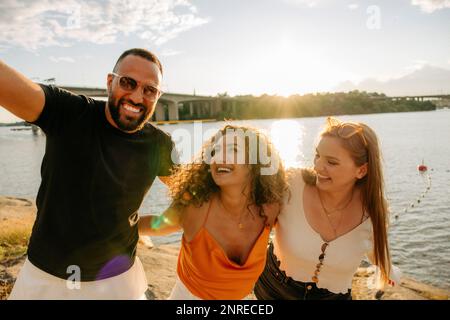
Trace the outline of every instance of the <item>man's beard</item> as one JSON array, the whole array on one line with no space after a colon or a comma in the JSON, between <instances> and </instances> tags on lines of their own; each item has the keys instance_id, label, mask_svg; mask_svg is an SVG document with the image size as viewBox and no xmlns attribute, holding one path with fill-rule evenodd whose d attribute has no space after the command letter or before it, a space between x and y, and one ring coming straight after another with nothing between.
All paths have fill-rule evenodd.
<instances>
[{"instance_id":1,"label":"man's beard","mask_svg":"<svg viewBox=\"0 0 450 320\"><path fill-rule=\"evenodd\" d=\"M113 120L116 124L118 128L124 131L138 131L142 129L147 121L150 119L152 111L142 104L134 104L129 101L130 100L120 99L115 105L114 100L111 96L108 99L108 104L111 116ZM122 114L121 104L125 102L133 106L142 108L145 111L137 118L133 118Z\"/></svg>"}]
</instances>

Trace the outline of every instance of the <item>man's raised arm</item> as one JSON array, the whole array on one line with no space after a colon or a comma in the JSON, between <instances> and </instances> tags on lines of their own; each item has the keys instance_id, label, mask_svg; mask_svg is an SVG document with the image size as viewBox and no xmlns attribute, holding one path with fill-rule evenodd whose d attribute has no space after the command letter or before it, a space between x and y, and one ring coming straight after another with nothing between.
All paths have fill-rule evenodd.
<instances>
[{"instance_id":1,"label":"man's raised arm","mask_svg":"<svg viewBox=\"0 0 450 320\"><path fill-rule=\"evenodd\" d=\"M45 102L45 96L41 87L17 71L7 65L0 60L0 105L18 117L29 122L33 122L37 120L43 109Z\"/></svg>"}]
</instances>

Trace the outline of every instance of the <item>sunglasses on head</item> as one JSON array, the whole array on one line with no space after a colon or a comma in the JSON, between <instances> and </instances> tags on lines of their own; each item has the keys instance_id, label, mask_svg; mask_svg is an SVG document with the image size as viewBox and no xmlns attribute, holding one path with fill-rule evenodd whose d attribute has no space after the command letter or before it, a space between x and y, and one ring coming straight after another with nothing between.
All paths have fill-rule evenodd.
<instances>
[{"instance_id":1,"label":"sunglasses on head","mask_svg":"<svg viewBox=\"0 0 450 320\"><path fill-rule=\"evenodd\" d=\"M123 76L116 73L111 73L112 76L118 77L119 83L120 88L126 91L132 92L136 90L140 82L136 80L131 77L127 76ZM155 99L162 95L162 91L156 87L147 84L142 86L143 90L143 95L148 99Z\"/></svg>"},{"instance_id":2,"label":"sunglasses on head","mask_svg":"<svg viewBox=\"0 0 450 320\"><path fill-rule=\"evenodd\" d=\"M365 147L369 146L368 145L367 141L364 135L364 131L363 127L355 123L343 122L339 121L339 120L334 118L328 117L327 119L327 123L329 127L338 129L337 130L337 135L343 139L347 139L358 133Z\"/></svg>"}]
</instances>

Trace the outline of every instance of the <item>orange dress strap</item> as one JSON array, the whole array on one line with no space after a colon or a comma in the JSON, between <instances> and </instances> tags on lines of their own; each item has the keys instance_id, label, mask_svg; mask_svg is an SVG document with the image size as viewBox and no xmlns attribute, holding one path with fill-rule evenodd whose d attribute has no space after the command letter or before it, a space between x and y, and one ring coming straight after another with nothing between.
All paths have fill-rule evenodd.
<instances>
[{"instance_id":1,"label":"orange dress strap","mask_svg":"<svg viewBox=\"0 0 450 320\"><path fill-rule=\"evenodd\" d=\"M210 211L212 204L212 197L210 200L210 204L209 202L207 213L201 228L204 228L206 224L207 220L209 216Z\"/></svg>"}]
</instances>

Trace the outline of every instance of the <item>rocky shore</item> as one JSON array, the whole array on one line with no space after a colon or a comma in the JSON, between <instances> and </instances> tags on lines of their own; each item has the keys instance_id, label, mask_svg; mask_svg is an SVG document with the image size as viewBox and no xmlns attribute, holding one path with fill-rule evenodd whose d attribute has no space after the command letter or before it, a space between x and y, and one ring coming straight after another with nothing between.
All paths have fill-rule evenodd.
<instances>
[{"instance_id":1,"label":"rocky shore","mask_svg":"<svg viewBox=\"0 0 450 320\"><path fill-rule=\"evenodd\" d=\"M24 251L20 244L21 236L20 231L17 241L12 245L8 241L8 232L14 234L13 230L30 230L35 216L36 209L34 203L27 199L0 196L0 249L3 255L0 254L0 299L7 299L16 277L25 259ZM450 293L446 291L417 281L407 277L403 277L400 284L394 288L388 288L384 293L378 292L370 286L374 276L373 268L366 265L359 268L355 274L353 281L352 294L354 300L373 300L377 299L386 300L448 300ZM166 299L175 283L177 258L179 248L179 244L175 244L155 246L145 241L140 241L138 248L138 254L143 264L148 280L148 299ZM20 246L17 250L14 246Z\"/></svg>"}]
</instances>

